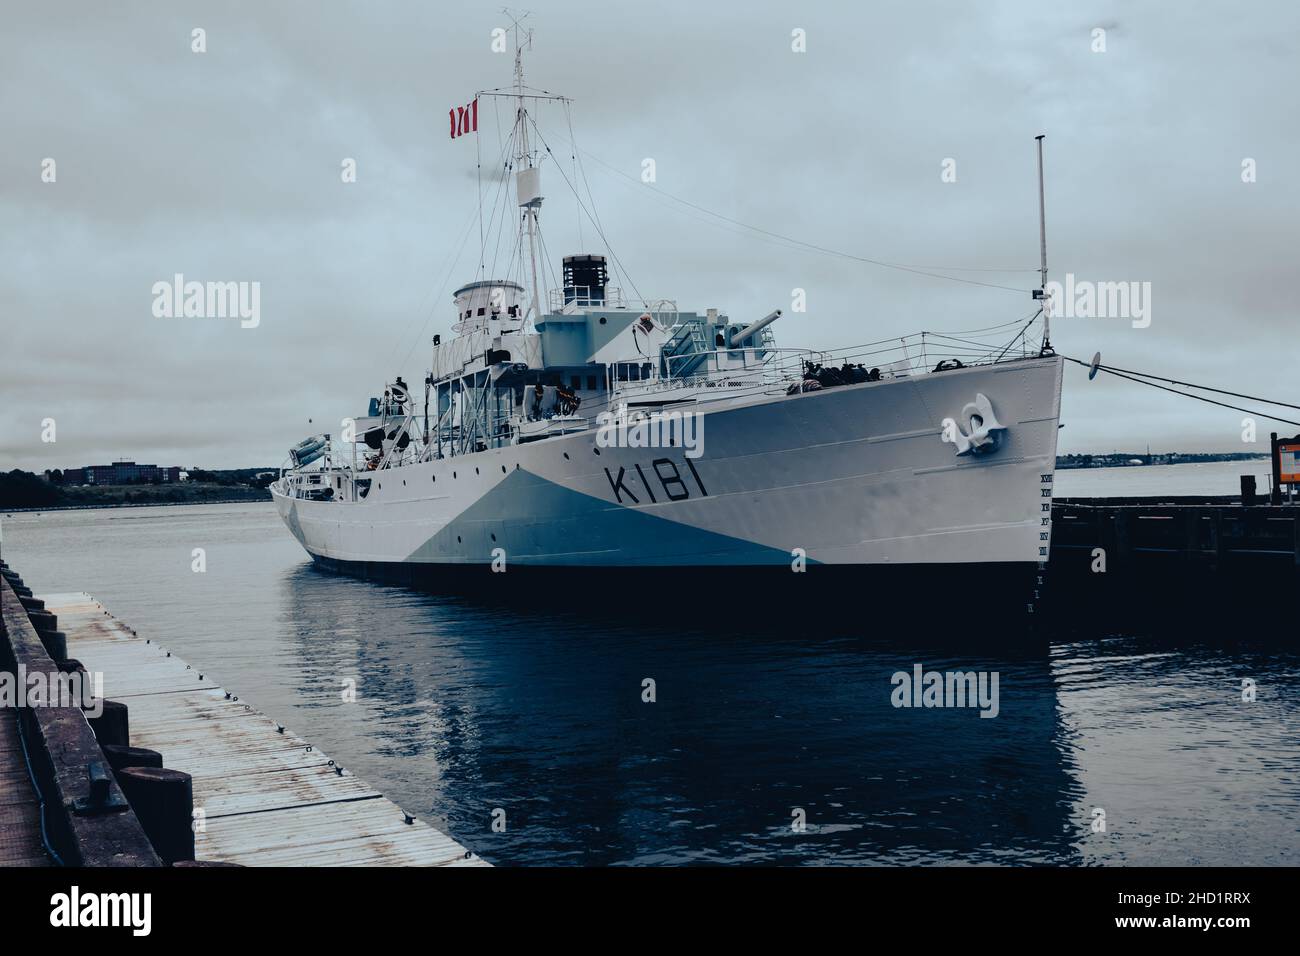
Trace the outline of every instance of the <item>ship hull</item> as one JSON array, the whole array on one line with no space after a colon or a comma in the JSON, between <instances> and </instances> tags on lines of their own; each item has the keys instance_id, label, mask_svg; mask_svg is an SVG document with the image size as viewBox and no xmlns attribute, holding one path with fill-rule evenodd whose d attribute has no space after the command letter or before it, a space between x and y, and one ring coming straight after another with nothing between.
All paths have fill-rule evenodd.
<instances>
[{"instance_id":1,"label":"ship hull","mask_svg":"<svg viewBox=\"0 0 1300 956\"><path fill-rule=\"evenodd\" d=\"M602 447L595 431L376 472L368 498L357 502L311 501L272 492L286 524L317 563L329 569L447 592L518 590L528 585L588 592L606 580L668 578L716 584L722 595L740 589L786 588L842 597L865 581L906 591L954 587L953 600L977 603L980 593L1015 594L1017 604L1033 593L1050 547L1050 500L1057 441L1062 359L1051 356L807 393L709 402L701 411L698 456L680 447ZM982 394L1005 429L995 450L958 456L954 444L941 438L943 424Z\"/></svg>"}]
</instances>

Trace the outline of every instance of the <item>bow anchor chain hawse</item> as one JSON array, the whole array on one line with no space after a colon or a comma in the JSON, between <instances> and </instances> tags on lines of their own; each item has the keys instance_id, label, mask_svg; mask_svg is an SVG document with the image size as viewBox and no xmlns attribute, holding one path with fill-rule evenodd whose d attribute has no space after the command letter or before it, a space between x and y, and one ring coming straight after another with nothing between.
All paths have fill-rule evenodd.
<instances>
[{"instance_id":1,"label":"bow anchor chain hawse","mask_svg":"<svg viewBox=\"0 0 1300 956\"><path fill-rule=\"evenodd\" d=\"M962 410L961 419L969 430L964 432L954 419L946 419L943 423L943 439L956 445L956 456L991 453L999 447L1003 435L1007 429L996 418L990 401L983 393L977 393L974 401L966 404Z\"/></svg>"}]
</instances>

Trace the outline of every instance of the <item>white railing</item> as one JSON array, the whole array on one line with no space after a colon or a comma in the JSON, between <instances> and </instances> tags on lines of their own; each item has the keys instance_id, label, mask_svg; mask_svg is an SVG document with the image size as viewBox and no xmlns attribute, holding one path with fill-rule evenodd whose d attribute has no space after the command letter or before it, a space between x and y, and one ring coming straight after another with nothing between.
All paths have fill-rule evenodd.
<instances>
[{"instance_id":1,"label":"white railing","mask_svg":"<svg viewBox=\"0 0 1300 956\"><path fill-rule=\"evenodd\" d=\"M863 371L873 380L918 376L932 373L938 362L956 360L964 365L985 364L1039 354L1022 334L1008 344L983 342L942 333L923 332L832 350L766 347L720 348L665 357L668 374L644 379L617 380L614 364L606 368L608 390L603 400L583 402L580 417L566 417L564 429L596 426L601 413L638 398L671 397L673 391L690 400L785 394L816 370L841 372L850 365L850 377L858 381ZM482 425L486 395L461 410L461 422L455 424L454 403L436 421L427 446L422 440L422 417L413 414L386 420L385 429L398 420L413 433L406 449L390 446L375 470L381 471L448 453L456 455L473 453L466 449L466 434L480 434L490 442L492 438L476 427L470 433L465 415ZM369 474L360 461L354 471L347 461L341 461L332 440L320 467L350 471L355 479ZM676 374L673 369L703 356L701 367L686 375ZM281 468L282 477L297 470Z\"/></svg>"},{"instance_id":2,"label":"white railing","mask_svg":"<svg viewBox=\"0 0 1300 956\"><path fill-rule=\"evenodd\" d=\"M669 317L675 318L679 311L675 300L666 299L644 300L627 298L620 287L613 286L599 287L575 286L549 289L547 295L548 311L552 313L571 314L582 308L630 309L648 312L664 325L674 324Z\"/></svg>"}]
</instances>

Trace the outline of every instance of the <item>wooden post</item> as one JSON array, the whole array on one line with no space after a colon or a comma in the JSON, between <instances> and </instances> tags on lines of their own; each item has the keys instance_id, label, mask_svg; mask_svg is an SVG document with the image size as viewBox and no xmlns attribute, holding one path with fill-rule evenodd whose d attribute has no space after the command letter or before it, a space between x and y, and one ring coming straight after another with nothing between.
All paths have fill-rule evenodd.
<instances>
[{"instance_id":1,"label":"wooden post","mask_svg":"<svg viewBox=\"0 0 1300 956\"><path fill-rule=\"evenodd\" d=\"M1119 558L1119 563L1123 571L1128 572L1131 545L1129 513L1126 508L1117 508L1113 514L1113 519L1115 538L1115 557Z\"/></svg>"},{"instance_id":2,"label":"wooden post","mask_svg":"<svg viewBox=\"0 0 1300 956\"><path fill-rule=\"evenodd\" d=\"M195 844L193 828L193 796L191 775L179 771L146 767L125 767L117 775L123 791L140 821L154 848L165 864L194 860Z\"/></svg>"},{"instance_id":3,"label":"wooden post","mask_svg":"<svg viewBox=\"0 0 1300 956\"><path fill-rule=\"evenodd\" d=\"M1274 505L1282 504L1281 487L1280 457L1277 448L1278 442L1278 433L1270 433L1271 449L1272 484L1270 502Z\"/></svg>"},{"instance_id":4,"label":"wooden post","mask_svg":"<svg viewBox=\"0 0 1300 956\"><path fill-rule=\"evenodd\" d=\"M1222 563L1224 547L1223 542L1223 508L1217 508L1214 513L1212 528L1213 569L1217 574L1222 568Z\"/></svg>"},{"instance_id":5,"label":"wooden post","mask_svg":"<svg viewBox=\"0 0 1300 956\"><path fill-rule=\"evenodd\" d=\"M1183 542L1184 562L1189 565L1193 563L1198 544L1197 533L1198 514L1196 508L1179 508L1177 513L1181 514L1183 521Z\"/></svg>"},{"instance_id":6,"label":"wooden post","mask_svg":"<svg viewBox=\"0 0 1300 956\"><path fill-rule=\"evenodd\" d=\"M38 637L52 660L58 661L67 658L67 638L65 632L57 631L38 633Z\"/></svg>"},{"instance_id":7,"label":"wooden post","mask_svg":"<svg viewBox=\"0 0 1300 956\"><path fill-rule=\"evenodd\" d=\"M101 700L102 712L97 718L88 715L87 719L101 748L106 745L129 746L129 725L127 705L118 701Z\"/></svg>"},{"instance_id":8,"label":"wooden post","mask_svg":"<svg viewBox=\"0 0 1300 956\"><path fill-rule=\"evenodd\" d=\"M163 768L163 759L160 753L150 749L111 744L107 744L101 747L111 768L115 773L128 767L145 767L159 769Z\"/></svg>"}]
</instances>

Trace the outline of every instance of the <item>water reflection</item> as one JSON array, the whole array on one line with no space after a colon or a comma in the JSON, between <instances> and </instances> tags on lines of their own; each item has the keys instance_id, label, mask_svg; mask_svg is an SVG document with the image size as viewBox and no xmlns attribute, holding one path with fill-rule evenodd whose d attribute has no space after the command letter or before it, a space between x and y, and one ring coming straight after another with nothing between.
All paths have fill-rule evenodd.
<instances>
[{"instance_id":1,"label":"water reflection","mask_svg":"<svg viewBox=\"0 0 1300 956\"><path fill-rule=\"evenodd\" d=\"M670 608L636 607L634 617L501 609L317 573L268 505L224 505L16 516L5 523L6 555L38 593L87 590L134 628L173 650L419 815L443 825L495 863L757 862L774 863L1022 862L1255 865L1300 863L1300 659L1277 592L1250 580L1235 600L1216 602L1186 583L1166 597L1148 588L1150 628L1123 607L1105 623L1095 596L1059 602L1061 615L1043 640L938 639L922 605L915 624L893 633L835 634L804 618L747 629L690 622ZM999 670L1000 715L984 721L971 710L900 710L889 705L890 675L919 662L932 669ZM207 573L191 572L191 548L207 548ZM494 807L507 810L507 833L490 832ZM657 703L641 703L641 681L657 680ZM866 597L848 596L845 614L868 613ZM794 807L807 811L807 833L789 828ZM357 680L358 702L343 704L341 683ZM1106 811L1106 833L1089 829L1094 807ZM1244 679L1255 681L1256 700L1242 701Z\"/></svg>"},{"instance_id":2,"label":"water reflection","mask_svg":"<svg viewBox=\"0 0 1300 956\"><path fill-rule=\"evenodd\" d=\"M344 711L338 681L355 674L361 697L352 724L406 806L443 811L450 830L495 862L750 862L754 863L1077 862L1075 809L1081 797L1059 718L1052 664L1044 649L975 656L913 634L897 641L822 635L788 625L755 630L650 627L606 614L542 613L451 600L330 575L304 565L284 574L281 627L295 638L308 696L316 708ZM981 720L975 710L893 708L891 675L918 662L928 669L999 672L1000 716ZM506 809L507 833L490 832L491 810ZM806 832L792 830L793 808L806 811ZM656 702L642 702L645 678L655 680Z\"/></svg>"}]
</instances>

